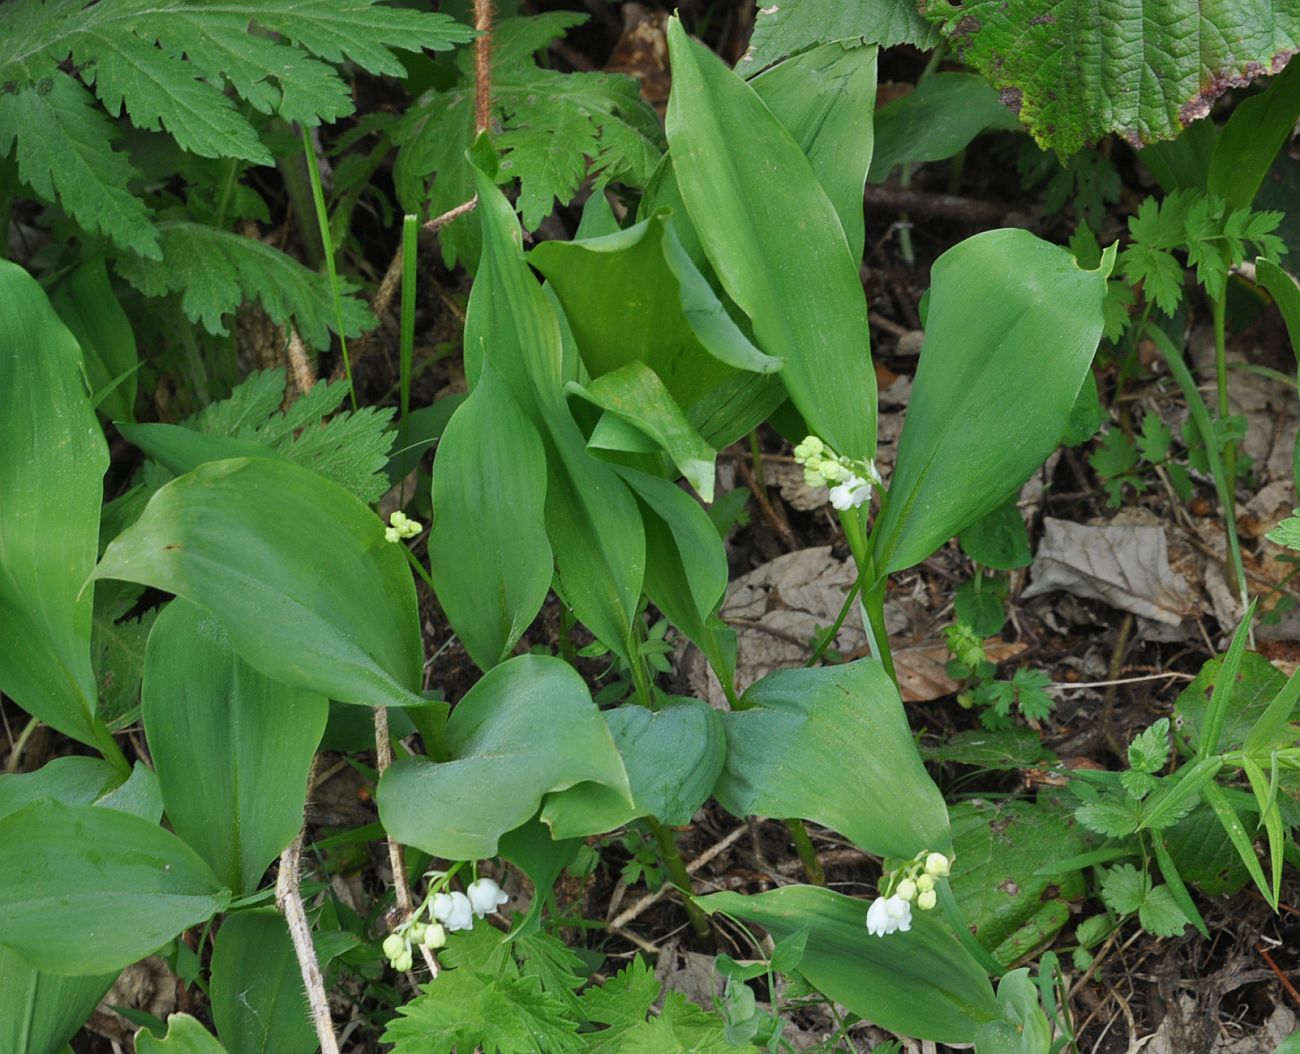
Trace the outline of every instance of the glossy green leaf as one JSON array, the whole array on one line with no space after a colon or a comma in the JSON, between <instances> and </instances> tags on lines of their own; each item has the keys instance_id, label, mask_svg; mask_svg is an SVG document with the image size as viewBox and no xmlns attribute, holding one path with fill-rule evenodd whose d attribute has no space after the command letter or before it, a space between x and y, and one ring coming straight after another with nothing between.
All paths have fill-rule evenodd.
<instances>
[{"instance_id":1,"label":"glossy green leaf","mask_svg":"<svg viewBox=\"0 0 1300 1054\"><path fill-rule=\"evenodd\" d=\"M898 165L944 160L964 149L975 137L986 131L1017 130L1020 125L1014 114L1001 103L997 92L979 75L967 73L939 72L921 80L914 90L882 107L875 115L875 150L868 179L872 182L885 182Z\"/></svg>"},{"instance_id":2,"label":"glossy green leaf","mask_svg":"<svg viewBox=\"0 0 1300 1054\"><path fill-rule=\"evenodd\" d=\"M865 235L863 191L875 147L877 122L862 119L875 108L878 48L855 41L841 41L820 46L786 60L750 82L754 90L800 146L839 217L853 261L862 260Z\"/></svg>"},{"instance_id":3,"label":"glossy green leaf","mask_svg":"<svg viewBox=\"0 0 1300 1054\"><path fill-rule=\"evenodd\" d=\"M759 351L731 318L681 244L676 233L685 217L655 214L625 231L588 239L543 242L529 254L529 261L545 276L562 305L588 371L595 379L638 361L654 372L700 434L714 446L722 447L755 426L772 407L760 396L773 386L760 375L780 369L781 361Z\"/></svg>"},{"instance_id":4,"label":"glossy green leaf","mask_svg":"<svg viewBox=\"0 0 1300 1054\"><path fill-rule=\"evenodd\" d=\"M545 905L553 899L555 882L561 872L574 860L583 842L579 839L554 840L547 826L536 817L500 837L498 845L499 854L526 874L533 883L534 895L528 910L515 924L510 934L514 939L527 936L540 930L542 911Z\"/></svg>"},{"instance_id":5,"label":"glossy green leaf","mask_svg":"<svg viewBox=\"0 0 1300 1054\"><path fill-rule=\"evenodd\" d=\"M1175 825L1156 832L1153 841L1160 843L1157 852L1163 852L1174 864L1181 879L1196 886L1202 893L1212 896L1235 892L1249 881L1249 875L1229 841L1223 835L1223 831L1213 811L1206 805L1200 804ZM1169 882L1169 874L1162 863L1162 873Z\"/></svg>"},{"instance_id":6,"label":"glossy green leaf","mask_svg":"<svg viewBox=\"0 0 1300 1054\"><path fill-rule=\"evenodd\" d=\"M1275 263L1261 257L1256 259L1256 278L1274 299L1283 317L1295 356L1300 363L1300 287L1293 276Z\"/></svg>"},{"instance_id":7,"label":"glossy green leaf","mask_svg":"<svg viewBox=\"0 0 1300 1054\"><path fill-rule=\"evenodd\" d=\"M647 436L670 457L677 469L705 501L712 501L715 475L714 450L694 429L659 377L641 362L633 361L617 370L603 375L584 386L571 382L567 387L569 391L628 422Z\"/></svg>"},{"instance_id":8,"label":"glossy green leaf","mask_svg":"<svg viewBox=\"0 0 1300 1054\"><path fill-rule=\"evenodd\" d=\"M866 933L867 901L853 899L820 887L792 885L754 896L720 892L696 901L706 912L720 912L762 926L778 941L806 928L809 936L798 971L821 992L838 1004L890 1031L944 1043L971 1043L981 1025L1002 1016L985 972L931 913L913 912L911 930L878 937Z\"/></svg>"},{"instance_id":9,"label":"glossy green leaf","mask_svg":"<svg viewBox=\"0 0 1300 1054\"><path fill-rule=\"evenodd\" d=\"M1096 271L1081 271L1071 253L1016 228L973 236L944 254L934 265L925 339L886 504L874 532L874 563L881 574L910 567L924 559L953 536L997 508L1044 461L1057 444L1102 335L1102 301L1113 251Z\"/></svg>"},{"instance_id":10,"label":"glossy green leaf","mask_svg":"<svg viewBox=\"0 0 1300 1054\"><path fill-rule=\"evenodd\" d=\"M458 703L446 727L445 746L451 760L436 762L420 756L398 759L382 777L377 795L381 819L388 832L400 841L446 859L467 860L496 855L499 838L535 814L545 794L588 781L604 784L631 801L627 774L609 732L581 677L561 659L530 655L512 658L488 671Z\"/></svg>"},{"instance_id":11,"label":"glossy green leaf","mask_svg":"<svg viewBox=\"0 0 1300 1054\"><path fill-rule=\"evenodd\" d=\"M705 654L727 692L732 692L736 660L736 634L715 614L726 592L729 570L723 543L705 511L682 490L667 481L630 470L622 470L623 478L637 495L646 532L647 556L645 591L655 606Z\"/></svg>"},{"instance_id":12,"label":"glossy green leaf","mask_svg":"<svg viewBox=\"0 0 1300 1054\"><path fill-rule=\"evenodd\" d=\"M217 1033L229 1054L313 1054L319 1047L303 988L302 975L284 919L271 908L233 914L222 923L213 948L211 963L211 1011Z\"/></svg>"},{"instance_id":13,"label":"glossy green leaf","mask_svg":"<svg viewBox=\"0 0 1300 1054\"><path fill-rule=\"evenodd\" d=\"M92 804L121 783L121 774L114 766L98 758L83 756L68 756L53 759L36 771L28 773L0 775L0 817L10 814L35 801L46 799L59 801L69 804Z\"/></svg>"},{"instance_id":14,"label":"glossy green leaf","mask_svg":"<svg viewBox=\"0 0 1300 1054\"><path fill-rule=\"evenodd\" d=\"M1228 705L1223 714L1220 741L1232 750L1245 744L1269 710L1270 705L1286 687L1288 679L1262 655L1248 650L1241 655ZM1209 710L1209 701L1215 686L1222 680L1223 658L1207 660L1195 678L1177 695L1174 711L1175 740L1179 749L1187 753L1199 753ZM1264 730L1273 729L1270 736L1257 735L1250 741L1253 753L1292 746L1300 732L1300 726L1290 720L1276 727L1271 717Z\"/></svg>"},{"instance_id":15,"label":"glossy green leaf","mask_svg":"<svg viewBox=\"0 0 1300 1054\"><path fill-rule=\"evenodd\" d=\"M5 497L0 522L0 640L23 644L0 648L0 689L28 712L66 735L93 745L107 737L96 717L97 690L90 657L93 594L81 589L95 561L103 476L108 463L108 451L80 375L81 352L75 339L55 313L40 286L19 266L0 260L0 493Z\"/></svg>"},{"instance_id":16,"label":"glossy green leaf","mask_svg":"<svg viewBox=\"0 0 1300 1054\"><path fill-rule=\"evenodd\" d=\"M146 649L142 719L171 828L208 863L220 880L235 892L250 893L258 888L266 868L288 845L300 829L310 766L326 724L329 701L322 695L271 680L237 657L225 628L216 618L183 598L170 603L155 624Z\"/></svg>"},{"instance_id":17,"label":"glossy green leaf","mask_svg":"<svg viewBox=\"0 0 1300 1054\"><path fill-rule=\"evenodd\" d=\"M1001 1020L983 1025L975 1037L975 1054L1043 1054L1050 1049L1053 1031L1040 1004L1039 993L1026 967L1006 973L999 981L997 999L1003 1015Z\"/></svg>"},{"instance_id":18,"label":"glossy green leaf","mask_svg":"<svg viewBox=\"0 0 1300 1054\"><path fill-rule=\"evenodd\" d=\"M137 1032L135 1039L136 1054L227 1054L226 1049L194 1018L189 1015L180 1013L169 1015L167 1036L160 1040L145 1028Z\"/></svg>"},{"instance_id":19,"label":"glossy green leaf","mask_svg":"<svg viewBox=\"0 0 1300 1054\"><path fill-rule=\"evenodd\" d=\"M61 977L36 970L15 952L0 945L0 1049L9 1054L54 1054L61 1051L88 1018L116 978L116 973L87 977Z\"/></svg>"},{"instance_id":20,"label":"glossy green leaf","mask_svg":"<svg viewBox=\"0 0 1300 1054\"><path fill-rule=\"evenodd\" d=\"M1266 901L1276 910L1276 904L1271 887L1260 866L1251 836L1246 830L1238 813L1222 789L1216 783L1208 783L1202 789L1201 793L1216 816L1243 864Z\"/></svg>"},{"instance_id":21,"label":"glossy green leaf","mask_svg":"<svg viewBox=\"0 0 1300 1054\"><path fill-rule=\"evenodd\" d=\"M756 340L765 351L783 359L782 382L810 427L843 454L859 458L875 454L876 397L864 292L842 223L800 146L753 90L701 44L688 38L679 21L673 19L668 32L674 83L667 114L667 133L681 195L709 259L728 294L752 321Z\"/></svg>"},{"instance_id":22,"label":"glossy green leaf","mask_svg":"<svg viewBox=\"0 0 1300 1054\"><path fill-rule=\"evenodd\" d=\"M76 976L114 971L149 954L183 930L206 920L225 907L231 897L205 863L176 836L138 817L106 808L41 800L0 820L0 940L40 970Z\"/></svg>"},{"instance_id":23,"label":"glossy green leaf","mask_svg":"<svg viewBox=\"0 0 1300 1054\"><path fill-rule=\"evenodd\" d=\"M1244 85L1257 76L1279 71L1300 46L1300 13L1287 0L1235 1L1188 7L1155 0L1065 0L967 0L959 5L948 0L922 0L921 13L939 29L966 64L982 73L1013 107L1040 145L1066 157L1114 132L1135 146L1176 136L1184 126L1208 114L1215 99L1230 87Z\"/></svg>"},{"instance_id":24,"label":"glossy green leaf","mask_svg":"<svg viewBox=\"0 0 1300 1054\"><path fill-rule=\"evenodd\" d=\"M289 460L284 454L270 446L247 438L206 433L178 425L151 422L140 424L119 424L118 429L122 436L172 473L180 476L208 462L235 458L258 457L282 461Z\"/></svg>"},{"instance_id":25,"label":"glossy green leaf","mask_svg":"<svg viewBox=\"0 0 1300 1054\"><path fill-rule=\"evenodd\" d=\"M112 287L103 256L95 256L81 264L54 287L50 298L54 309L80 345L90 391L104 414L112 421L132 421L138 386L137 373L139 358L133 331Z\"/></svg>"},{"instance_id":26,"label":"glossy green leaf","mask_svg":"<svg viewBox=\"0 0 1300 1054\"><path fill-rule=\"evenodd\" d=\"M719 802L734 815L809 819L835 829L863 850L876 855L910 859L921 849L951 853L951 838L944 799L920 762L897 689L877 661L865 659L837 666L778 670L746 690L737 709L722 714L727 740L726 764L714 792ZM851 791L839 776L851 775Z\"/></svg>"},{"instance_id":27,"label":"glossy green leaf","mask_svg":"<svg viewBox=\"0 0 1300 1054\"><path fill-rule=\"evenodd\" d=\"M718 711L698 700L678 696L657 712L632 704L602 714L626 768L634 802L630 805L617 789L602 784L586 783L549 795L540 815L557 839L606 833L639 816L652 816L669 825L688 825L697 809L707 800L723 768L726 747L724 730Z\"/></svg>"},{"instance_id":28,"label":"glossy green leaf","mask_svg":"<svg viewBox=\"0 0 1300 1054\"><path fill-rule=\"evenodd\" d=\"M495 369L486 369L468 399L456 410L439 445L433 478L434 519L428 545L431 573L439 600L453 628L476 663L486 671L506 657L538 613L550 589L553 567L544 514L547 480L546 459L540 437Z\"/></svg>"},{"instance_id":29,"label":"glossy green leaf","mask_svg":"<svg viewBox=\"0 0 1300 1054\"><path fill-rule=\"evenodd\" d=\"M640 596L644 569L644 537L634 500L612 466L592 457L563 397L563 341L555 310L524 260L520 247L522 237L514 211L490 179L480 174L478 213L483 226L484 247L470 299L465 334L466 371L475 385L489 359L543 439L548 472L545 518L563 595L580 619L610 648L626 657L629 652L632 617Z\"/></svg>"},{"instance_id":30,"label":"glossy green leaf","mask_svg":"<svg viewBox=\"0 0 1300 1054\"><path fill-rule=\"evenodd\" d=\"M1072 817L1048 805L1011 801L997 804L979 800L955 804L950 810L954 855L950 885L962 913L978 941L1006 966L1048 943L1070 918L1068 901L1083 898L1083 875L1078 869L1044 876L1037 873L1044 861L1057 861L1077 854L1083 849L1083 834Z\"/></svg>"},{"instance_id":31,"label":"glossy green leaf","mask_svg":"<svg viewBox=\"0 0 1300 1054\"><path fill-rule=\"evenodd\" d=\"M1246 208L1252 204L1278 153L1291 137L1300 114L1300 63L1291 62L1268 86L1266 90L1243 99L1235 108L1221 131L1209 166L1207 188L1233 208ZM1296 39L1300 42L1300 20L1297 20Z\"/></svg>"},{"instance_id":32,"label":"glossy green leaf","mask_svg":"<svg viewBox=\"0 0 1300 1054\"><path fill-rule=\"evenodd\" d=\"M415 591L405 559L395 545L385 542L383 526L368 508L341 487L300 466L259 458L212 461L162 487L152 498L137 522L110 544L94 574L96 578L119 578L143 583L181 595L221 619L239 656L268 677L348 702L388 705L417 702L423 659Z\"/></svg>"}]
</instances>

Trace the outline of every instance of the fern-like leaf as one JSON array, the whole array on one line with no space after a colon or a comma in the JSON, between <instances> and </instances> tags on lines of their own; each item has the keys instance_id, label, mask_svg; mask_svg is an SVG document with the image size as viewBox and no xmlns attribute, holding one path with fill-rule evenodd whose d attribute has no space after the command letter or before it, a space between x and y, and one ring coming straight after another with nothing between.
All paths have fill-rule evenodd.
<instances>
[{"instance_id":1,"label":"fern-like leaf","mask_svg":"<svg viewBox=\"0 0 1300 1054\"><path fill-rule=\"evenodd\" d=\"M327 348L336 323L328 280L286 255L258 241L229 232L184 221L168 221L156 225L164 258L158 262L127 256L118 261L118 272L146 296L154 297L181 292L183 309L190 320L200 322L211 333L225 335L228 330L223 318L246 301L257 300L276 324L295 326L306 343L317 349ZM344 328L346 337L358 335L376 323L365 303L350 293L353 287L344 280Z\"/></svg>"}]
</instances>

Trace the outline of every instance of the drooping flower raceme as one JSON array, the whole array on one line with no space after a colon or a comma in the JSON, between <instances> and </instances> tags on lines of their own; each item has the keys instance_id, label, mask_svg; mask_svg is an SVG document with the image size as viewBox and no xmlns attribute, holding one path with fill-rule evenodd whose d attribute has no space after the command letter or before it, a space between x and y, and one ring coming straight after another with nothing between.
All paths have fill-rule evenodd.
<instances>
[{"instance_id":1,"label":"drooping flower raceme","mask_svg":"<svg viewBox=\"0 0 1300 1054\"><path fill-rule=\"evenodd\" d=\"M431 911L434 918L443 924L448 932L472 929L474 919L474 912L469 899L464 893L454 891L436 895L433 900Z\"/></svg>"},{"instance_id":2,"label":"drooping flower raceme","mask_svg":"<svg viewBox=\"0 0 1300 1054\"><path fill-rule=\"evenodd\" d=\"M921 851L911 861L884 876L881 883L881 896L871 903L867 913L866 924L869 934L882 937L894 932L907 932L911 926L913 904L921 911L931 911L937 904L936 880L950 874L951 862L943 853Z\"/></svg>"},{"instance_id":3,"label":"drooping flower raceme","mask_svg":"<svg viewBox=\"0 0 1300 1054\"><path fill-rule=\"evenodd\" d=\"M449 932L472 929L475 920L495 911L510 899L492 879L480 879L470 884L465 893L445 889L455 869L451 873L431 872L425 877L433 879L428 895L406 920L383 939L382 947L383 954L397 971L404 972L411 969L416 947L434 951L446 946Z\"/></svg>"},{"instance_id":4,"label":"drooping flower raceme","mask_svg":"<svg viewBox=\"0 0 1300 1054\"><path fill-rule=\"evenodd\" d=\"M810 435L794 448L794 460L804 468L805 481L809 487L825 486L830 488L829 499L834 508L841 511L859 507L869 501L874 487L883 487L883 481L872 460L855 460L839 455L819 438Z\"/></svg>"}]
</instances>

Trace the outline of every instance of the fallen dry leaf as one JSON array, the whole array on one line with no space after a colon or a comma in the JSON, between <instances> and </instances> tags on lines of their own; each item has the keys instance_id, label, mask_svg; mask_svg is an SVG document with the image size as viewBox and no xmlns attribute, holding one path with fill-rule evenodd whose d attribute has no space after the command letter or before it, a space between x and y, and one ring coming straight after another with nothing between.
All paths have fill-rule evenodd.
<instances>
[{"instance_id":1,"label":"fallen dry leaf","mask_svg":"<svg viewBox=\"0 0 1300 1054\"><path fill-rule=\"evenodd\" d=\"M961 686L946 673L946 665L950 657L946 643L931 641L894 650L892 654L901 695L905 702L926 702L956 693ZM986 641L985 652L993 663L1000 664L1023 652L1028 647L1024 642Z\"/></svg>"},{"instance_id":2,"label":"fallen dry leaf","mask_svg":"<svg viewBox=\"0 0 1300 1054\"><path fill-rule=\"evenodd\" d=\"M1166 536L1163 527L1131 525L1091 526L1047 517L1044 522L1044 534L1030 570L1032 583L1021 595L1027 599L1061 589L1076 596L1100 600L1112 607L1169 625L1176 625L1200 612L1202 607L1183 576L1170 569Z\"/></svg>"}]
</instances>

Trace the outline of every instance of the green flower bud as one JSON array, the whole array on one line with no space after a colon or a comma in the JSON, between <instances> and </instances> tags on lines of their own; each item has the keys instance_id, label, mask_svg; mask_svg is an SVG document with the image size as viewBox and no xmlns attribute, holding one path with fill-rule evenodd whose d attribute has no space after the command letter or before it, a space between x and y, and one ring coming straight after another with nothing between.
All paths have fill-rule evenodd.
<instances>
[{"instance_id":1,"label":"green flower bud","mask_svg":"<svg viewBox=\"0 0 1300 1054\"><path fill-rule=\"evenodd\" d=\"M391 933L383 940L382 949L385 957L391 961L395 961L406 949L407 945L405 938L401 934L395 933Z\"/></svg>"},{"instance_id":2,"label":"green flower bud","mask_svg":"<svg viewBox=\"0 0 1300 1054\"><path fill-rule=\"evenodd\" d=\"M921 892L917 899L917 904L920 909L926 911L932 910L936 906L937 900L937 893L932 889Z\"/></svg>"},{"instance_id":3,"label":"green flower bud","mask_svg":"<svg viewBox=\"0 0 1300 1054\"><path fill-rule=\"evenodd\" d=\"M422 943L427 948L434 950L444 947L447 942L447 936L445 928L439 923L435 922L426 927Z\"/></svg>"},{"instance_id":4,"label":"green flower bud","mask_svg":"<svg viewBox=\"0 0 1300 1054\"><path fill-rule=\"evenodd\" d=\"M933 876L924 873L917 877L916 881L918 889L922 892L932 891L935 887L935 880Z\"/></svg>"},{"instance_id":5,"label":"green flower bud","mask_svg":"<svg viewBox=\"0 0 1300 1054\"><path fill-rule=\"evenodd\" d=\"M909 902L916 898L918 891L917 883L910 879L904 879L898 886L896 890L896 895Z\"/></svg>"},{"instance_id":6,"label":"green flower bud","mask_svg":"<svg viewBox=\"0 0 1300 1054\"><path fill-rule=\"evenodd\" d=\"M933 852L926 857L925 864L925 871L935 877L947 876L950 872L950 861L943 853Z\"/></svg>"}]
</instances>

